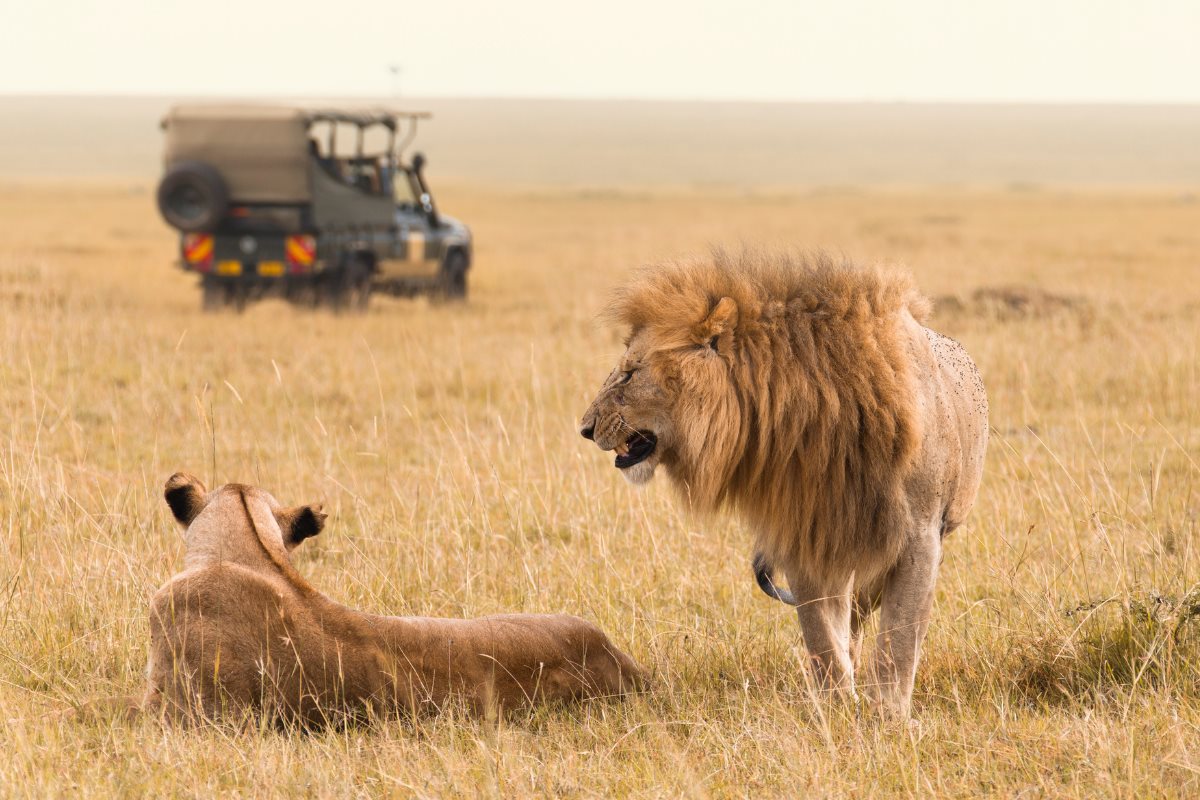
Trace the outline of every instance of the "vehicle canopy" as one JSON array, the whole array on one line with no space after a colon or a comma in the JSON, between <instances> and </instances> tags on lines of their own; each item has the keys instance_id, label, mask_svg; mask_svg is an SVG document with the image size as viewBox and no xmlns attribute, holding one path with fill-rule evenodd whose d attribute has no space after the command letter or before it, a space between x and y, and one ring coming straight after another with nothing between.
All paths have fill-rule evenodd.
<instances>
[{"instance_id":1,"label":"vehicle canopy","mask_svg":"<svg viewBox=\"0 0 1200 800\"><path fill-rule=\"evenodd\" d=\"M166 167L185 161L200 161L211 165L223 176L230 197L242 203L308 203L313 201L313 184L310 167L314 152L313 126L319 123L329 123L328 154L333 154L338 123L345 123L358 127L357 158L363 158L363 130L380 125L389 132L387 156L396 156L395 138L402 121L409 121L409 129L401 148L411 139L417 119L429 117L428 113L366 110L311 109L265 105L232 105L181 105L172 108L161 122L166 135L164 163Z\"/></svg>"}]
</instances>

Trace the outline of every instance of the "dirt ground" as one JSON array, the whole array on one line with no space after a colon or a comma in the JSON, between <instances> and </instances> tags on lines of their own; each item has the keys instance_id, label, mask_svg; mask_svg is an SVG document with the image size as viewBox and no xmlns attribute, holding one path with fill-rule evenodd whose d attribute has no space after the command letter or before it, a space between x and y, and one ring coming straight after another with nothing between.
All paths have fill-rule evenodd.
<instances>
[{"instance_id":1,"label":"dirt ground","mask_svg":"<svg viewBox=\"0 0 1200 800\"><path fill-rule=\"evenodd\" d=\"M1123 189L582 189L453 182L439 189L441 208L473 225L478 249L468 305L378 299L364 316L311 313L268 300L241 314L202 314L195 280L173 268L175 238L154 213L151 180L12 179L0 184L0 686L2 794L33 796L276 794L323 796L1036 796L1191 797L1200 787L1200 570L1196 550L1200 493L1200 207L1188 192ZM632 268L714 246L827 247L864 262L903 265L938 303L933 326L961 340L981 367L991 400L993 437L980 498L968 524L949 539L909 730L889 728L867 713L824 710L809 694L795 618L752 586L749 533L729 518L688 518L662 482L637 492L575 430L576 419L620 351L620 335L597 322L606 294ZM502 611L565 611L594 619L653 674L652 690L634 699L487 722L456 715L318 734L165 729L152 722L68 722L54 714L88 698L139 691L147 650L147 598L181 566L182 544L160 495L163 480L175 470L262 485L286 503L325 501L331 524L296 555L301 572L338 601L393 614L474 615Z\"/></svg>"}]
</instances>

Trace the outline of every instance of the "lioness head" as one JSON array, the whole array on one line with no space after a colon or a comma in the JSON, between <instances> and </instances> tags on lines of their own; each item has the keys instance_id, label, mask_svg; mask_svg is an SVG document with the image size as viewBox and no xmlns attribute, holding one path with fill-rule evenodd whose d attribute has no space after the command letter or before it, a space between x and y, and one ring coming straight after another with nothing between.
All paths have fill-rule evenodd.
<instances>
[{"instance_id":1,"label":"lioness head","mask_svg":"<svg viewBox=\"0 0 1200 800\"><path fill-rule=\"evenodd\" d=\"M184 528L187 547L185 567L199 566L217 561L234 562L253 567L261 566L269 561L276 562L304 540L316 535L322 530L327 517L319 503L285 508L269 493L259 488L240 484L227 484L209 492L200 480L181 471L171 476L164 487L164 497L178 523Z\"/></svg>"},{"instance_id":2,"label":"lioness head","mask_svg":"<svg viewBox=\"0 0 1200 800\"><path fill-rule=\"evenodd\" d=\"M707 307L697 308L691 320L675 320L673 325L634 322L623 356L583 416L580 431L585 438L593 440L603 450L617 452L614 464L631 483L641 484L650 480L661 463L674 477L689 482L693 468L705 455L711 432L721 427L721 414L737 414L736 404L729 406L730 367L739 307L729 296L713 299ZM712 453L720 459L728 453Z\"/></svg>"}]
</instances>

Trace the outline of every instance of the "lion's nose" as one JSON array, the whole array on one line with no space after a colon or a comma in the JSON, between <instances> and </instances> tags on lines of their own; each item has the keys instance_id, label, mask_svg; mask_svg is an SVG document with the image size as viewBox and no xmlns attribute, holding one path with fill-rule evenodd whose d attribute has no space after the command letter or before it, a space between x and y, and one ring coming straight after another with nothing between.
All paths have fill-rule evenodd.
<instances>
[{"instance_id":1,"label":"lion's nose","mask_svg":"<svg viewBox=\"0 0 1200 800\"><path fill-rule=\"evenodd\" d=\"M585 439L594 440L594 432L595 428L594 424L586 424L580 429L580 433Z\"/></svg>"}]
</instances>

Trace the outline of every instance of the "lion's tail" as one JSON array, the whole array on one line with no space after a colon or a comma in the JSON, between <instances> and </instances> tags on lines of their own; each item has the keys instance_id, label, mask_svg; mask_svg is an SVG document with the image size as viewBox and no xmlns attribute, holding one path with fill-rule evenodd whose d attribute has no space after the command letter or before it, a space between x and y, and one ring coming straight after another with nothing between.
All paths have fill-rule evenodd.
<instances>
[{"instance_id":1,"label":"lion's tail","mask_svg":"<svg viewBox=\"0 0 1200 800\"><path fill-rule=\"evenodd\" d=\"M761 551L755 553L753 560L753 567L755 578L760 589L770 597L789 605L797 605L796 600L791 592L775 584L772 577L774 569L765 555Z\"/></svg>"}]
</instances>

